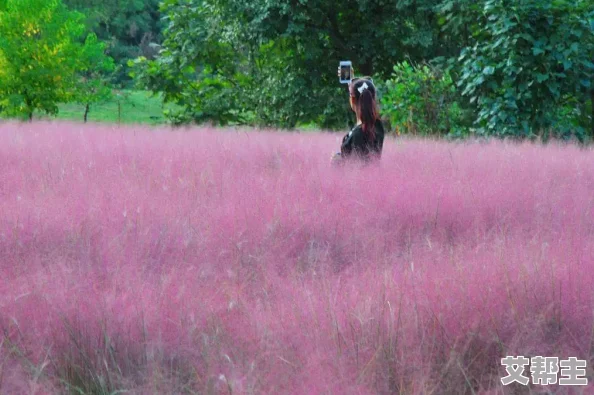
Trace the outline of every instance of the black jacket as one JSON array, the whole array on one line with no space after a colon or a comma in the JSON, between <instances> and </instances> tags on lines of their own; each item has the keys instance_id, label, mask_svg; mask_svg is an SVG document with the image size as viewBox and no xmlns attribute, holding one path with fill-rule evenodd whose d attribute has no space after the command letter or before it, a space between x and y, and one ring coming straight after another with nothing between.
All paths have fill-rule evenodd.
<instances>
[{"instance_id":1,"label":"black jacket","mask_svg":"<svg viewBox=\"0 0 594 395\"><path fill-rule=\"evenodd\" d=\"M370 160L373 156L380 158L382 153L384 137L384 128L381 121L377 119L375 126L375 141L369 141L362 128L362 125L357 125L343 138L341 148L341 156L344 158L350 157L355 155L365 160Z\"/></svg>"}]
</instances>

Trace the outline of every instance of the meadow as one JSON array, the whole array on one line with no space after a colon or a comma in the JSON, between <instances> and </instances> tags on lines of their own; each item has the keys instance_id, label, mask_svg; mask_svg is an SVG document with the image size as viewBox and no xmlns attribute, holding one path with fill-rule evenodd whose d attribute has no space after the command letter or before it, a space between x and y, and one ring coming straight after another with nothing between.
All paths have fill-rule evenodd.
<instances>
[{"instance_id":1,"label":"meadow","mask_svg":"<svg viewBox=\"0 0 594 395\"><path fill-rule=\"evenodd\" d=\"M507 374L499 359L509 355L571 357L588 360L587 378L594 381L594 211L594 151L574 146L440 141L387 138L381 163L369 166L329 167L330 153L338 148L341 135L330 133L291 133L244 129L118 127L54 122L21 123L0 123L0 393L158 394L464 394L593 393L591 385L584 387L502 385L500 379Z\"/></svg>"},{"instance_id":2,"label":"meadow","mask_svg":"<svg viewBox=\"0 0 594 395\"><path fill-rule=\"evenodd\" d=\"M154 95L150 92L137 90L124 90L120 91L114 91L111 97L106 101L91 105L88 117L88 122L95 123L103 123L140 124L157 125L166 123L166 119L163 114L163 109L175 109L175 105L163 105L159 95ZM55 120L64 121L83 122L85 109L85 105L73 103L63 103L59 105L59 111Z\"/></svg>"}]
</instances>

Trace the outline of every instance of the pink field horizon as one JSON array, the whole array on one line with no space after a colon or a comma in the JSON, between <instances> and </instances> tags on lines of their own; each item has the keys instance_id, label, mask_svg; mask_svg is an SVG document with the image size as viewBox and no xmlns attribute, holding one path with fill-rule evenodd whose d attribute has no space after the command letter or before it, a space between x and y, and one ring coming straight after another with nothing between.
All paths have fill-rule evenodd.
<instances>
[{"instance_id":1,"label":"pink field horizon","mask_svg":"<svg viewBox=\"0 0 594 395\"><path fill-rule=\"evenodd\" d=\"M501 385L505 372L500 359L509 356L576 358L587 361L586 378L594 383L594 151L578 146L457 142L387 138L380 165L330 167L330 154L338 149L342 134L277 132L239 129L115 127L54 122L26 124L0 123L0 393L169 394L447 394L594 393L591 387Z\"/></svg>"}]
</instances>

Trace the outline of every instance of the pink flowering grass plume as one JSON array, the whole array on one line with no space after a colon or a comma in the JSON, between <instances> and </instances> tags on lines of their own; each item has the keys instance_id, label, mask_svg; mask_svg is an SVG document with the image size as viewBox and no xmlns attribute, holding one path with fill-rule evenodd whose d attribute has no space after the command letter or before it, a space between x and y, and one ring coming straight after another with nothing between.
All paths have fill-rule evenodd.
<instances>
[{"instance_id":1,"label":"pink flowering grass plume","mask_svg":"<svg viewBox=\"0 0 594 395\"><path fill-rule=\"evenodd\" d=\"M0 124L0 393L127 393L294 394L506 394L547 389L556 393L593 393L590 388L501 385L505 372L500 359L508 355L574 357L587 361L586 377L592 382L594 258L594 156L591 150L572 146L387 139L381 162L363 167L354 162L332 167L327 155L339 146L339 136L329 133L293 133L247 130L117 128L63 123Z\"/></svg>"}]
</instances>

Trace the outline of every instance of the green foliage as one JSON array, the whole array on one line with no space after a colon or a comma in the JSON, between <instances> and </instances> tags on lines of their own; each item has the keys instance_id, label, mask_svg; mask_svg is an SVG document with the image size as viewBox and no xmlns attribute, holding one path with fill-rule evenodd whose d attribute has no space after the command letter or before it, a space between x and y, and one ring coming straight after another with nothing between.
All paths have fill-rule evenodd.
<instances>
[{"instance_id":1,"label":"green foliage","mask_svg":"<svg viewBox=\"0 0 594 395\"><path fill-rule=\"evenodd\" d=\"M465 113L457 101L456 88L448 71L443 71L427 64L415 66L406 61L396 65L390 79L386 81L381 103L382 114L387 119L398 134L422 134L442 136L446 135L461 136L468 134L465 125Z\"/></svg>"},{"instance_id":2,"label":"green foliage","mask_svg":"<svg viewBox=\"0 0 594 395\"><path fill-rule=\"evenodd\" d=\"M437 15L437 24L436 28L441 31L440 44L447 46L450 50L450 55L459 54L461 48L467 47L476 44L479 33L489 21L485 17L483 11L485 0L444 0L436 7Z\"/></svg>"},{"instance_id":3,"label":"green foliage","mask_svg":"<svg viewBox=\"0 0 594 395\"><path fill-rule=\"evenodd\" d=\"M120 91L114 90L106 100L99 101L93 105L88 115L88 122L135 124L143 124L156 125L163 124L167 121L163 114L164 109L162 103L162 99L160 95L154 95L149 92L143 91ZM58 120L81 121L86 105L74 102L59 104L59 112L57 116Z\"/></svg>"},{"instance_id":4,"label":"green foliage","mask_svg":"<svg viewBox=\"0 0 594 395\"><path fill-rule=\"evenodd\" d=\"M98 41L96 34L90 34L87 38L84 46L82 50L81 58L83 63L83 67L77 82L76 93L76 101L85 107L83 118L86 123L91 105L107 101L112 96L112 89L106 76L116 68L113 59L105 54L105 44Z\"/></svg>"},{"instance_id":5,"label":"green foliage","mask_svg":"<svg viewBox=\"0 0 594 395\"><path fill-rule=\"evenodd\" d=\"M592 55L594 51L594 10L592 1L536 0L489 0L484 2L482 15L489 23L479 26L473 34L475 44L463 49L459 58L461 63L459 83L463 93L477 109L476 124L479 133L502 136L534 137L555 129L557 136L567 138L573 134L583 140L587 117L584 104L588 101L594 70Z\"/></svg>"},{"instance_id":6,"label":"green foliage","mask_svg":"<svg viewBox=\"0 0 594 395\"><path fill-rule=\"evenodd\" d=\"M289 128L312 123L324 128L345 128L354 121L345 86L338 83L335 71L339 60L352 60L359 75L373 75L376 81L387 81L378 85L384 117L401 133L464 136L471 131L495 136L579 138L594 137L593 81L594 73L594 3L589 0L424 0L387 2L383 0L350 0L340 3L323 0L164 0L159 7L159 0L64 0L67 5L86 13L85 24L96 33L84 42L81 14L68 13L58 0L0 0L0 15L20 14L0 27L0 110L7 114L32 114L32 109L55 114L58 102L76 100L85 111L111 101L109 82L126 83L130 73L140 87L159 94L166 105L165 116L175 124L210 122L217 125L244 124ZM71 32L44 47L45 40L69 17ZM39 40L31 22L45 18L43 40ZM436 59L448 59L448 63L435 63ZM32 99L31 86L38 90ZM20 55L23 63L16 65Z\"/></svg>"},{"instance_id":7,"label":"green foliage","mask_svg":"<svg viewBox=\"0 0 594 395\"><path fill-rule=\"evenodd\" d=\"M249 88L245 95L244 105L249 107L254 114L253 123L264 126L273 126L285 128L293 128L299 123L314 121L323 127L329 127L339 124L345 125L348 120L347 113L343 112L342 120L336 109L348 104L348 97L336 82L332 85L326 84L321 76L316 76L307 65L307 61L304 56L291 49L293 38L280 38L260 46L255 56L255 61L251 68L249 83Z\"/></svg>"},{"instance_id":8,"label":"green foliage","mask_svg":"<svg viewBox=\"0 0 594 395\"><path fill-rule=\"evenodd\" d=\"M87 27L95 33L100 41L108 43L106 50L108 55L113 58L118 67L113 71L112 80L117 84L130 84L129 71L126 63L131 59L141 56L152 58L158 53L155 44L160 42L162 26L158 9L160 0L64 0L66 5L85 14Z\"/></svg>"},{"instance_id":9,"label":"green foliage","mask_svg":"<svg viewBox=\"0 0 594 395\"><path fill-rule=\"evenodd\" d=\"M82 41L85 28L83 15L67 10L59 0L5 0L0 9L0 61L2 65L0 76L0 106L4 115L32 118L34 111L40 111L50 114L56 114L58 110L58 103L72 100L76 97L77 73L88 69L89 62L85 57L87 53L92 53L97 42L92 40Z\"/></svg>"},{"instance_id":10,"label":"green foliage","mask_svg":"<svg viewBox=\"0 0 594 395\"><path fill-rule=\"evenodd\" d=\"M231 0L165 0L161 9L167 27L164 32L163 50L156 60L139 59L131 64L142 86L163 93L166 100L184 107L183 113L174 115L177 122L250 123L291 128L300 123L315 122L325 128L346 126L351 116L344 87L338 84L335 71L340 60L352 59L361 74L388 74L393 60L403 58L405 53L420 59L432 53L436 43L432 21L436 0L396 3L374 0L364 2L351 0L341 4L322 0L304 2L261 0L247 1Z\"/></svg>"},{"instance_id":11,"label":"green foliage","mask_svg":"<svg viewBox=\"0 0 594 395\"><path fill-rule=\"evenodd\" d=\"M174 103L183 109L179 111L170 111L165 114L175 124L194 122L201 123L209 120L221 125L242 121L244 114L241 109L239 92L245 90L245 76L239 71L241 58L224 35L222 30L214 29L206 23L211 16L209 7L205 4L189 7L190 1L165 1L162 6L169 26L165 33L165 39L162 52L156 60L150 60L144 57L129 62L132 71L131 75L144 87L155 92L162 92L165 103Z\"/></svg>"}]
</instances>

